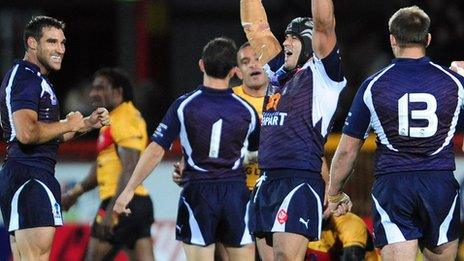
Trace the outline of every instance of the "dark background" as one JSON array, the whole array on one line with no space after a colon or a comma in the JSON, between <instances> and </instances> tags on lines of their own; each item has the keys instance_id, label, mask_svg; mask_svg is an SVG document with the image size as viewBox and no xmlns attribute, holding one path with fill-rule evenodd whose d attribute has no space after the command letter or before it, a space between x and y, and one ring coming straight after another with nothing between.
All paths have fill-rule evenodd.
<instances>
[{"instance_id":1,"label":"dark background","mask_svg":"<svg viewBox=\"0 0 464 261\"><path fill-rule=\"evenodd\" d=\"M227 36L235 40L239 45L246 40L240 24L239 0L150 0L128 1L91 0L3 1L0 4L0 74L5 74L14 59L22 59L24 54L22 31L26 22L34 15L50 15L66 22L67 47L62 70L50 76L61 102L63 115L72 110L89 112L90 108L87 102L88 89L93 73L102 66L120 66L131 72L136 88L136 102L147 120L150 134L161 119L170 103L181 94L194 88L203 80L197 65L201 50L205 43L216 36ZM341 97L341 105L336 115L335 131L339 131L352 99L359 85L366 77L389 63L392 57L388 39L387 20L398 8L416 4L429 14L431 21L432 44L428 49L428 54L436 63L448 66L452 60L464 59L464 1L449 1L427 0L417 1L395 0L386 1L376 0L334 0L337 23L337 33L348 85ZM310 0L263 0L272 30L279 40L283 41L283 30L293 17L310 15Z\"/></svg>"}]
</instances>

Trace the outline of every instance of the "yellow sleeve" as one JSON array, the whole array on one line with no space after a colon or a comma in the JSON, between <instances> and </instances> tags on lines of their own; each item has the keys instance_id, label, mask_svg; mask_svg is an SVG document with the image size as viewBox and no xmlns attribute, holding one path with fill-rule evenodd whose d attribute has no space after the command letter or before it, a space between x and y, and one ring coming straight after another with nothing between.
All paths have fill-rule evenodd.
<instances>
[{"instance_id":1,"label":"yellow sleeve","mask_svg":"<svg viewBox=\"0 0 464 261\"><path fill-rule=\"evenodd\" d=\"M281 45L272 32L271 32L266 13L262 4L261 0L240 0L241 22L245 32L246 36L252 47L257 54L262 65L266 64L273 58L281 52Z\"/></svg>"},{"instance_id":2,"label":"yellow sleeve","mask_svg":"<svg viewBox=\"0 0 464 261\"><path fill-rule=\"evenodd\" d=\"M134 119L126 118L120 118L115 120L112 119L111 131L111 135L116 145L124 147L138 150L143 151L146 146L146 140L143 131Z\"/></svg>"},{"instance_id":3,"label":"yellow sleeve","mask_svg":"<svg viewBox=\"0 0 464 261\"><path fill-rule=\"evenodd\" d=\"M348 213L339 217L331 216L331 222L333 223L334 229L337 234L339 239L342 243L344 248L347 247L357 245L357 246L366 247L367 237L368 239L367 230L363 220L359 217L352 213Z\"/></svg>"}]
</instances>

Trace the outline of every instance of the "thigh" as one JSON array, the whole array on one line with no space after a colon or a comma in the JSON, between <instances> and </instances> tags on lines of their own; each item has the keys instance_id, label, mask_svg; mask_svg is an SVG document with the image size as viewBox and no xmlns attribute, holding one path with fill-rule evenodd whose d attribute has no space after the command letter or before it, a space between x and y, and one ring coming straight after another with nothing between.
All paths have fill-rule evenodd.
<instances>
[{"instance_id":1,"label":"thigh","mask_svg":"<svg viewBox=\"0 0 464 261\"><path fill-rule=\"evenodd\" d=\"M227 260L233 261L238 260L236 261L249 260L254 260L255 254L255 245L253 244L249 244L249 245L238 247L226 247L226 251L229 259Z\"/></svg>"},{"instance_id":2,"label":"thigh","mask_svg":"<svg viewBox=\"0 0 464 261\"><path fill-rule=\"evenodd\" d=\"M110 243L106 241L104 241L94 237L91 237L88 244L87 249L86 257L85 260L90 261L111 260L114 258L120 249L119 247L115 246Z\"/></svg>"},{"instance_id":3,"label":"thigh","mask_svg":"<svg viewBox=\"0 0 464 261\"><path fill-rule=\"evenodd\" d=\"M407 241L389 244L382 247L381 252L381 256L382 260L388 261L405 260L405 261L409 260L413 261L417 259L416 258L418 247L418 241L416 240L409 240Z\"/></svg>"},{"instance_id":4,"label":"thigh","mask_svg":"<svg viewBox=\"0 0 464 261\"><path fill-rule=\"evenodd\" d=\"M154 256L154 250L153 243L151 239L152 238L141 238L136 241L133 249L126 249L126 253L128 254L130 260L139 261L153 261L155 257Z\"/></svg>"},{"instance_id":5,"label":"thigh","mask_svg":"<svg viewBox=\"0 0 464 261\"><path fill-rule=\"evenodd\" d=\"M16 246L21 257L21 259L30 260L48 260L55 231L55 227L36 227L34 228L22 229L15 232L15 236Z\"/></svg>"},{"instance_id":6,"label":"thigh","mask_svg":"<svg viewBox=\"0 0 464 261\"><path fill-rule=\"evenodd\" d=\"M457 253L458 249L458 244L459 244L458 240L454 240L454 241L449 242L436 247L430 248L424 248L423 250L424 260L455 260L456 258Z\"/></svg>"},{"instance_id":7,"label":"thigh","mask_svg":"<svg viewBox=\"0 0 464 261\"><path fill-rule=\"evenodd\" d=\"M265 238L260 238L256 237L255 239L256 241L256 245L259 256L261 259L262 260L266 261L271 260L273 260L273 250L272 246L268 245Z\"/></svg>"},{"instance_id":8,"label":"thigh","mask_svg":"<svg viewBox=\"0 0 464 261\"><path fill-rule=\"evenodd\" d=\"M309 241L305 236L297 234L284 232L273 233L273 242L274 260L303 260L306 254L307 246Z\"/></svg>"},{"instance_id":9,"label":"thigh","mask_svg":"<svg viewBox=\"0 0 464 261\"><path fill-rule=\"evenodd\" d=\"M192 261L214 260L214 255L215 245L211 244L207 246L200 246L188 244L184 243L183 246L187 259L187 260Z\"/></svg>"}]
</instances>

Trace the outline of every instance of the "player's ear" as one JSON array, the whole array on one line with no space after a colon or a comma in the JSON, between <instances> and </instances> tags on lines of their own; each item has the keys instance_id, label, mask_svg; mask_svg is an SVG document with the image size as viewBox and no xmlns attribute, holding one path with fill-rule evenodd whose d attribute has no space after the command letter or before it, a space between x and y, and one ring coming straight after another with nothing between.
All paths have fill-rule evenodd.
<instances>
[{"instance_id":1,"label":"player's ear","mask_svg":"<svg viewBox=\"0 0 464 261\"><path fill-rule=\"evenodd\" d=\"M38 43L36 39L34 37L30 36L29 38L28 36L27 42L28 48L34 50L38 49L37 48Z\"/></svg>"},{"instance_id":2,"label":"player's ear","mask_svg":"<svg viewBox=\"0 0 464 261\"><path fill-rule=\"evenodd\" d=\"M233 67L232 68L229 72L228 74L229 78L233 78L236 73L237 69L236 71L237 66L236 68L235 66Z\"/></svg>"},{"instance_id":3,"label":"player's ear","mask_svg":"<svg viewBox=\"0 0 464 261\"><path fill-rule=\"evenodd\" d=\"M202 59L200 59L198 63L199 65L200 70L204 73L205 73L204 63Z\"/></svg>"},{"instance_id":4,"label":"player's ear","mask_svg":"<svg viewBox=\"0 0 464 261\"><path fill-rule=\"evenodd\" d=\"M432 38L431 34L429 32L428 34L428 38L426 47L428 47L430 45Z\"/></svg>"},{"instance_id":5,"label":"player's ear","mask_svg":"<svg viewBox=\"0 0 464 261\"><path fill-rule=\"evenodd\" d=\"M236 66L236 73L237 77L241 80L243 80L243 74L238 66L237 68Z\"/></svg>"},{"instance_id":6,"label":"player's ear","mask_svg":"<svg viewBox=\"0 0 464 261\"><path fill-rule=\"evenodd\" d=\"M390 33L389 39L390 37L390 41L391 47L393 47L397 46L397 42L395 37L391 34Z\"/></svg>"}]
</instances>

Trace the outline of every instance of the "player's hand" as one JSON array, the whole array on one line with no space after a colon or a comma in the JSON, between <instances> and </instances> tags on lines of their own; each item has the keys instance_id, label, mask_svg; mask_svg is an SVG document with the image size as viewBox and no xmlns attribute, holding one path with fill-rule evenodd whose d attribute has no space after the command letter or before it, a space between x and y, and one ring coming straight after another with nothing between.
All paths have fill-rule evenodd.
<instances>
[{"instance_id":1,"label":"player's hand","mask_svg":"<svg viewBox=\"0 0 464 261\"><path fill-rule=\"evenodd\" d=\"M464 76L464 61L453 61L450 66L450 69L454 71L463 76Z\"/></svg>"},{"instance_id":2,"label":"player's hand","mask_svg":"<svg viewBox=\"0 0 464 261\"><path fill-rule=\"evenodd\" d=\"M89 117L89 123L92 128L98 129L104 126L107 126L111 124L108 111L106 108L100 107L93 111L91 115Z\"/></svg>"},{"instance_id":3,"label":"player's hand","mask_svg":"<svg viewBox=\"0 0 464 261\"><path fill-rule=\"evenodd\" d=\"M352 203L350 197L346 194L343 192L341 192L336 195L329 195L328 198L328 208L333 215L335 216L339 216L345 214L350 211L352 207Z\"/></svg>"},{"instance_id":4,"label":"player's hand","mask_svg":"<svg viewBox=\"0 0 464 261\"><path fill-rule=\"evenodd\" d=\"M77 112L71 112L67 114L65 121L69 129L69 131L75 132L78 131L85 126L84 118L80 112L76 111Z\"/></svg>"},{"instance_id":5,"label":"player's hand","mask_svg":"<svg viewBox=\"0 0 464 261\"><path fill-rule=\"evenodd\" d=\"M182 180L183 182L182 176L183 178L183 174L184 164L182 159L181 161L177 162L173 165L174 167L174 169L172 173L172 179L178 186L182 186Z\"/></svg>"},{"instance_id":6,"label":"player's hand","mask_svg":"<svg viewBox=\"0 0 464 261\"><path fill-rule=\"evenodd\" d=\"M127 206L132 199L134 195L134 193L135 192L131 191L124 190L119 196L116 201L114 205L113 210L117 215L119 215L123 214L127 216L128 215L132 212L131 211Z\"/></svg>"}]
</instances>

